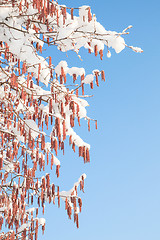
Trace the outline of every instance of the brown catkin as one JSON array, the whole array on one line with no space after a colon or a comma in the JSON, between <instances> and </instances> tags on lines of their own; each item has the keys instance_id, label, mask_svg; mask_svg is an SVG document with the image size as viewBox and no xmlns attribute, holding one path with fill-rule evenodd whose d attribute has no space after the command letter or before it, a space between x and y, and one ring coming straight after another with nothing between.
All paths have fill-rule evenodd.
<instances>
[{"instance_id":1,"label":"brown catkin","mask_svg":"<svg viewBox=\"0 0 160 240\"><path fill-rule=\"evenodd\" d=\"M92 54L91 53L91 49L89 48L88 48L88 53ZM91 47L91 43L89 41L88 43L89 47Z\"/></svg>"},{"instance_id":2,"label":"brown catkin","mask_svg":"<svg viewBox=\"0 0 160 240\"><path fill-rule=\"evenodd\" d=\"M95 56L99 55L98 54L98 46L96 44L94 47Z\"/></svg>"},{"instance_id":3,"label":"brown catkin","mask_svg":"<svg viewBox=\"0 0 160 240\"><path fill-rule=\"evenodd\" d=\"M105 74L103 69L101 72L101 77L104 82L105 80Z\"/></svg>"},{"instance_id":4,"label":"brown catkin","mask_svg":"<svg viewBox=\"0 0 160 240\"><path fill-rule=\"evenodd\" d=\"M102 48L99 52L100 56L101 61L103 57L103 51Z\"/></svg>"},{"instance_id":5,"label":"brown catkin","mask_svg":"<svg viewBox=\"0 0 160 240\"><path fill-rule=\"evenodd\" d=\"M95 72L96 80L96 84L99 88L98 76L98 72Z\"/></svg>"},{"instance_id":6,"label":"brown catkin","mask_svg":"<svg viewBox=\"0 0 160 240\"><path fill-rule=\"evenodd\" d=\"M49 57L49 64L50 68L52 64L52 60L50 55Z\"/></svg>"},{"instance_id":7,"label":"brown catkin","mask_svg":"<svg viewBox=\"0 0 160 240\"><path fill-rule=\"evenodd\" d=\"M59 177L59 173L60 165L57 165L56 167L56 171L57 179Z\"/></svg>"},{"instance_id":8,"label":"brown catkin","mask_svg":"<svg viewBox=\"0 0 160 240\"><path fill-rule=\"evenodd\" d=\"M71 8L71 19L73 20L74 19L73 12L73 10L75 9Z\"/></svg>"},{"instance_id":9,"label":"brown catkin","mask_svg":"<svg viewBox=\"0 0 160 240\"><path fill-rule=\"evenodd\" d=\"M97 120L95 120L95 126L97 130Z\"/></svg>"},{"instance_id":10,"label":"brown catkin","mask_svg":"<svg viewBox=\"0 0 160 240\"><path fill-rule=\"evenodd\" d=\"M90 131L90 119L88 119L88 131Z\"/></svg>"},{"instance_id":11,"label":"brown catkin","mask_svg":"<svg viewBox=\"0 0 160 240\"><path fill-rule=\"evenodd\" d=\"M89 6L88 13L88 21L89 23L92 19L91 10Z\"/></svg>"}]
</instances>

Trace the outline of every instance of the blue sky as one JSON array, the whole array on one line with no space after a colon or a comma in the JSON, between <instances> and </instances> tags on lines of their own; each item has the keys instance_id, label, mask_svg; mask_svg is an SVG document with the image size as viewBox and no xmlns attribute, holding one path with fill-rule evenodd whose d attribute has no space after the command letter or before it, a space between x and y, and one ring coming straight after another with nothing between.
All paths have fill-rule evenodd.
<instances>
[{"instance_id":1,"label":"blue sky","mask_svg":"<svg viewBox=\"0 0 160 240\"><path fill-rule=\"evenodd\" d=\"M129 25L133 25L129 35L125 37L127 44L140 47L144 50L143 54L134 53L130 49L126 49L119 54L115 54L112 50L112 56L109 60L105 54L103 61L93 55L89 55L86 50L81 50L80 53L83 59L83 63L78 59L74 53L68 53L68 58L62 53L58 56L54 56L54 48L52 54L53 62L57 63L61 60L67 60L70 66L80 66L85 67L87 74L96 68L105 70L107 79L106 83L100 83L100 87L95 87L92 93L88 87L88 92L95 95L89 101L88 116L98 119L98 130L96 131L93 123L91 126L91 133L87 132L87 123L77 130L83 138L91 144L91 163L84 165L82 159L78 158L78 153L74 154L68 147L66 150L64 159L61 161L62 165L60 172L61 176L59 182L63 189L68 190L84 171L87 175L85 190L85 194L82 195L83 203L82 213L79 215L80 219L80 229L76 229L73 221L68 220L63 203L60 209L55 206L46 206L46 228L45 235L39 239L51 240L53 239L60 240L65 239L74 240L90 239L95 240L99 239L108 240L159 240L160 238L160 163L160 119L160 50L159 41L160 37L159 24L159 19L160 1L140 1L114 0L110 1L100 0L97 1L85 0L78 1L68 0L58 2L73 7L84 5L90 5L98 20L107 30L112 30L121 31Z\"/></svg>"}]
</instances>

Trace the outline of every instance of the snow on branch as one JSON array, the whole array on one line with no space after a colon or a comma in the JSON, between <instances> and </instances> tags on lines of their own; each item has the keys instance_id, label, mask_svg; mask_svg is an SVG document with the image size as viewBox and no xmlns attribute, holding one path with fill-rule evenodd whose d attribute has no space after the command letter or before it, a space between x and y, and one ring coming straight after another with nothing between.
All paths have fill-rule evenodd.
<instances>
[{"instance_id":1,"label":"snow on branch","mask_svg":"<svg viewBox=\"0 0 160 240\"><path fill-rule=\"evenodd\" d=\"M46 203L57 203L60 208L61 199L65 201L65 208L70 220L73 214L77 228L79 226L78 215L82 207L82 201L78 194L78 188L84 192L84 182L86 175L82 175L70 191L61 191L51 173L53 170L58 179L62 164L59 159L59 150L64 153L66 140L68 140L74 152L78 149L79 156L83 158L84 163L90 162L90 145L83 140L75 131L76 121L80 127L83 120L87 120L89 132L91 121L95 122L97 129L97 121L87 116L88 102L84 99L91 96L85 94L87 84L92 90L94 85L99 86L100 80L105 82L105 71L96 69L87 75L84 68L76 66L71 66L63 59L55 66L54 60L56 56L49 56L45 58L43 54L46 48L54 46L62 52L75 51L79 57L79 51L82 47L102 59L106 48L108 57L112 57L109 47L119 54L126 46L136 52L143 52L140 48L127 45L124 39L132 25L120 32L108 31L98 22L89 5L76 8L71 8L64 5L59 5L57 1L43 0L0 0L0 229L4 231L0 233L0 240L9 239L37 239L40 225L43 233L45 229L45 218L38 218L40 208L44 212Z\"/></svg>"}]
</instances>

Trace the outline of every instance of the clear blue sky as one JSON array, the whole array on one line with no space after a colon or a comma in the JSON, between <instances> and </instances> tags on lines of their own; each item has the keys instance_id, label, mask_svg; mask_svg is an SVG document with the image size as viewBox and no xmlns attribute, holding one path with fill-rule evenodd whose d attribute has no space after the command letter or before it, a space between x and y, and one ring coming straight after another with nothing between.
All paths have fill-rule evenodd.
<instances>
[{"instance_id":1,"label":"clear blue sky","mask_svg":"<svg viewBox=\"0 0 160 240\"><path fill-rule=\"evenodd\" d=\"M160 6L159 0L155 1L144 0L140 1L114 0L110 1L104 0L77 0L61 0L60 3L72 6L90 5L92 9L92 13L95 13L99 22L103 24L107 30L113 30L120 31L129 25L133 25L129 35L125 37L126 43L135 46L139 46L144 50L144 54L138 54L126 49L119 54L115 54L112 50L112 56L109 60L105 55L103 61L89 54L84 49L80 52L83 59L83 63L71 52L67 60L70 66L80 66L85 67L87 73L96 68L105 70L107 81L106 83L100 83L100 87L88 92L95 95L89 100L90 106L88 109L89 116L98 119L98 131L91 124L91 133L87 132L87 124L84 123L82 127L77 130L83 138L91 144L91 164L84 165L82 160L68 148L64 157L60 171L61 176L59 182L63 189L68 190L84 171L87 175L85 190L85 194L83 194L83 208L80 216L80 229L76 229L73 221L68 220L63 203L60 209L53 205L46 206L46 228L45 235L39 239L50 240L75 240L89 240L160 240L160 234L160 123L160 46L159 42L160 36L159 26L160 20L159 16ZM58 57L54 55L52 57L56 64L62 59L66 60L66 55L61 53Z\"/></svg>"}]
</instances>

